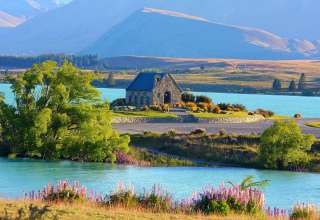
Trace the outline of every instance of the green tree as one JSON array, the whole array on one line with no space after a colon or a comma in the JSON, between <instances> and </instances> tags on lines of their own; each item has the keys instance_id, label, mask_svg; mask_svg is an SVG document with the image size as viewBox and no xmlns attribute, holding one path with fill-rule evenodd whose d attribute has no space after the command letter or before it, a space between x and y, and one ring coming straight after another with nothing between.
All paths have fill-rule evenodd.
<instances>
[{"instance_id":1,"label":"green tree","mask_svg":"<svg viewBox=\"0 0 320 220\"><path fill-rule=\"evenodd\" d=\"M202 103L200 102L205 103L210 103L208 104L212 103L212 99L206 96L200 95L201 96L196 96L196 103Z\"/></svg>"},{"instance_id":2,"label":"green tree","mask_svg":"<svg viewBox=\"0 0 320 220\"><path fill-rule=\"evenodd\" d=\"M115 86L116 85L116 81L114 77L114 74L112 73L110 73L108 77L107 84L108 82L108 86Z\"/></svg>"},{"instance_id":3,"label":"green tree","mask_svg":"<svg viewBox=\"0 0 320 220\"><path fill-rule=\"evenodd\" d=\"M82 72L71 64L66 62L59 68L55 62L48 61L40 64L35 65L17 78L11 79L12 87L12 91L15 96L15 105L10 105L0 100L0 124L2 128L1 135L3 139L3 143L10 146L10 152L24 156L39 157L46 159L57 159L62 158L89 161L106 161L111 162L115 161L115 151L128 151L129 136L121 136L112 129L108 103L101 102L99 91L93 87L91 83L97 77L92 73L86 73Z\"/></svg>"},{"instance_id":4,"label":"green tree","mask_svg":"<svg viewBox=\"0 0 320 220\"><path fill-rule=\"evenodd\" d=\"M185 102L195 102L196 96L189 92L184 92L181 96L182 101Z\"/></svg>"},{"instance_id":5,"label":"green tree","mask_svg":"<svg viewBox=\"0 0 320 220\"><path fill-rule=\"evenodd\" d=\"M295 91L297 89L296 84L294 80L292 80L289 85L289 89L288 87L289 91Z\"/></svg>"},{"instance_id":6,"label":"green tree","mask_svg":"<svg viewBox=\"0 0 320 220\"><path fill-rule=\"evenodd\" d=\"M291 120L287 121L277 121L262 134L261 139L261 143L258 150L260 160L262 164L265 168L287 168L293 166L305 166L309 161L309 157L307 153L311 148L316 139L313 135L307 135L303 134L300 128L295 121Z\"/></svg>"},{"instance_id":7,"label":"green tree","mask_svg":"<svg viewBox=\"0 0 320 220\"><path fill-rule=\"evenodd\" d=\"M280 80L278 79L274 79L272 87L274 90L281 90L282 86L282 84Z\"/></svg>"},{"instance_id":8,"label":"green tree","mask_svg":"<svg viewBox=\"0 0 320 220\"><path fill-rule=\"evenodd\" d=\"M306 78L304 73L302 74L301 74L298 85L298 89L301 91L305 89L306 85Z\"/></svg>"}]
</instances>

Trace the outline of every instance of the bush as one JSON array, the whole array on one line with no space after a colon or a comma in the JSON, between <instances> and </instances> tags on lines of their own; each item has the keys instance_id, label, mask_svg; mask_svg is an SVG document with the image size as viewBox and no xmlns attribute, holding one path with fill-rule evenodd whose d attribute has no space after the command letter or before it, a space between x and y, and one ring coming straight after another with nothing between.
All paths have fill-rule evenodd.
<instances>
[{"instance_id":1,"label":"bush","mask_svg":"<svg viewBox=\"0 0 320 220\"><path fill-rule=\"evenodd\" d=\"M31 200L39 200L47 202L69 202L84 201L87 199L86 188L82 186L81 186L79 182L75 182L74 184L71 184L67 181L59 181L57 185L58 186L56 186L49 184L45 187L44 187L42 191L38 191L36 194L34 191L29 193L25 194L25 198Z\"/></svg>"},{"instance_id":2,"label":"bush","mask_svg":"<svg viewBox=\"0 0 320 220\"><path fill-rule=\"evenodd\" d=\"M110 106L112 110L114 107L122 106L126 106L126 99L122 98L118 98L120 99L117 99L112 102L111 102Z\"/></svg>"},{"instance_id":3,"label":"bush","mask_svg":"<svg viewBox=\"0 0 320 220\"><path fill-rule=\"evenodd\" d=\"M197 103L197 107L204 111L208 111L210 105L208 103L200 102L201 103Z\"/></svg>"},{"instance_id":4,"label":"bush","mask_svg":"<svg viewBox=\"0 0 320 220\"><path fill-rule=\"evenodd\" d=\"M181 100L186 103L189 102L195 102L195 98L196 99L194 95L192 93L186 92L181 95Z\"/></svg>"},{"instance_id":5,"label":"bush","mask_svg":"<svg viewBox=\"0 0 320 220\"><path fill-rule=\"evenodd\" d=\"M144 193L144 195L139 197L139 203L140 203L142 207L156 211L168 211L172 209L173 207L173 203L172 196L165 191L159 186L154 185L150 193Z\"/></svg>"},{"instance_id":6,"label":"bush","mask_svg":"<svg viewBox=\"0 0 320 220\"><path fill-rule=\"evenodd\" d=\"M291 214L290 215L290 220L310 219L317 219L318 212L316 207L315 205L303 204L297 204L299 205L295 205L293 209Z\"/></svg>"},{"instance_id":7,"label":"bush","mask_svg":"<svg viewBox=\"0 0 320 220\"><path fill-rule=\"evenodd\" d=\"M266 118L268 118L274 116L274 112L262 109L258 109L254 112L257 114L259 114Z\"/></svg>"},{"instance_id":8,"label":"bush","mask_svg":"<svg viewBox=\"0 0 320 220\"><path fill-rule=\"evenodd\" d=\"M168 104L163 104L162 106L161 104L162 111L167 112L169 112L170 108L170 105Z\"/></svg>"},{"instance_id":9,"label":"bush","mask_svg":"<svg viewBox=\"0 0 320 220\"><path fill-rule=\"evenodd\" d=\"M221 103L219 104L218 105L218 106L221 110L226 111L237 111L235 112L243 111L247 111L246 107L244 105L238 104L237 104Z\"/></svg>"},{"instance_id":10,"label":"bush","mask_svg":"<svg viewBox=\"0 0 320 220\"><path fill-rule=\"evenodd\" d=\"M196 111L197 109L197 105L193 102L190 102L186 103L186 108L187 106L188 110L192 111Z\"/></svg>"},{"instance_id":11,"label":"bush","mask_svg":"<svg viewBox=\"0 0 320 220\"><path fill-rule=\"evenodd\" d=\"M298 113L294 115L294 118L297 119L301 119L302 117L302 115Z\"/></svg>"},{"instance_id":12,"label":"bush","mask_svg":"<svg viewBox=\"0 0 320 220\"><path fill-rule=\"evenodd\" d=\"M211 188L206 189L205 191L199 194L197 199L193 200L193 210L199 212L199 211L206 214L216 214L227 215L232 211L237 213L241 213L254 214L258 212L263 210L264 204L264 196L262 192L256 189L247 188L242 190L240 186L232 186L227 189L224 185L220 185L219 189Z\"/></svg>"},{"instance_id":13,"label":"bush","mask_svg":"<svg viewBox=\"0 0 320 220\"><path fill-rule=\"evenodd\" d=\"M153 105L149 107L151 110L160 112L161 110L162 112L162 107L158 105Z\"/></svg>"},{"instance_id":14,"label":"bush","mask_svg":"<svg viewBox=\"0 0 320 220\"><path fill-rule=\"evenodd\" d=\"M206 96L200 95L202 96L197 96L196 99L196 103L210 103L208 104L212 103L212 99Z\"/></svg>"},{"instance_id":15,"label":"bush","mask_svg":"<svg viewBox=\"0 0 320 220\"><path fill-rule=\"evenodd\" d=\"M221 110L219 106L215 106L212 110L212 113L218 114L222 111Z\"/></svg>"},{"instance_id":16,"label":"bush","mask_svg":"<svg viewBox=\"0 0 320 220\"><path fill-rule=\"evenodd\" d=\"M233 108L238 110L239 111L247 111L246 107L244 105L240 104L235 104L234 103Z\"/></svg>"},{"instance_id":17,"label":"bush","mask_svg":"<svg viewBox=\"0 0 320 220\"><path fill-rule=\"evenodd\" d=\"M292 120L288 121L276 121L272 126L265 130L261 137L261 143L258 149L258 154L262 165L266 168L280 168L301 167L305 167L308 163L310 159L309 155L307 154L310 150L316 139L313 135L304 135L301 130L301 129L295 121Z\"/></svg>"},{"instance_id":18,"label":"bush","mask_svg":"<svg viewBox=\"0 0 320 220\"><path fill-rule=\"evenodd\" d=\"M191 135L205 135L206 134L206 130L201 128L199 128L195 130L190 132Z\"/></svg>"},{"instance_id":19,"label":"bush","mask_svg":"<svg viewBox=\"0 0 320 220\"><path fill-rule=\"evenodd\" d=\"M117 187L115 191L105 197L104 200L105 203L111 206L116 206L131 207L135 207L137 206L139 202L139 198L138 197L135 193L132 186L129 186L127 187L121 183L117 186Z\"/></svg>"},{"instance_id":20,"label":"bush","mask_svg":"<svg viewBox=\"0 0 320 220\"><path fill-rule=\"evenodd\" d=\"M138 161L130 155L124 152L119 151L117 152L116 153L116 162L117 164L130 165L137 165L138 163Z\"/></svg>"},{"instance_id":21,"label":"bush","mask_svg":"<svg viewBox=\"0 0 320 220\"><path fill-rule=\"evenodd\" d=\"M142 109L142 111L146 111L144 112L149 111L149 107L145 105Z\"/></svg>"},{"instance_id":22,"label":"bush","mask_svg":"<svg viewBox=\"0 0 320 220\"><path fill-rule=\"evenodd\" d=\"M175 137L177 133L176 132L174 129L170 129L167 133L169 137Z\"/></svg>"}]
</instances>

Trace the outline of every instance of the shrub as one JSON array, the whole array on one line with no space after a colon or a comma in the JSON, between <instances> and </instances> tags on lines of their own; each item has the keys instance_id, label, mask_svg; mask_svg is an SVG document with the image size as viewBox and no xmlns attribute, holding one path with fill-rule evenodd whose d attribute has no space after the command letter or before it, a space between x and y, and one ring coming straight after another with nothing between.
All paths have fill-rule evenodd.
<instances>
[{"instance_id":1,"label":"shrub","mask_svg":"<svg viewBox=\"0 0 320 220\"><path fill-rule=\"evenodd\" d=\"M170 129L167 133L169 137L175 137L177 133L176 132L174 129Z\"/></svg>"},{"instance_id":2,"label":"shrub","mask_svg":"<svg viewBox=\"0 0 320 220\"><path fill-rule=\"evenodd\" d=\"M117 99L112 102L111 102L110 106L113 110L114 107L122 106L126 106L126 99L122 98L118 98L120 99Z\"/></svg>"},{"instance_id":3,"label":"shrub","mask_svg":"<svg viewBox=\"0 0 320 220\"><path fill-rule=\"evenodd\" d=\"M188 110L192 111L196 111L197 109L197 105L193 102L190 102L186 103L186 105L188 109Z\"/></svg>"},{"instance_id":4,"label":"shrub","mask_svg":"<svg viewBox=\"0 0 320 220\"><path fill-rule=\"evenodd\" d=\"M138 197L135 193L133 187L130 185L127 187L121 183L119 185L118 183L116 190L109 195L106 195L105 199L104 197L104 202L109 205L112 206L135 207L137 206L139 202L139 198Z\"/></svg>"},{"instance_id":5,"label":"shrub","mask_svg":"<svg viewBox=\"0 0 320 220\"><path fill-rule=\"evenodd\" d=\"M196 99L196 103L212 103L212 99L206 96L200 95L202 96L197 96Z\"/></svg>"},{"instance_id":6,"label":"shrub","mask_svg":"<svg viewBox=\"0 0 320 220\"><path fill-rule=\"evenodd\" d=\"M240 186L232 186L228 188L222 184L218 189L212 188L208 188L201 193L196 196L192 201L193 210L202 212L206 214L216 213L217 214L227 215L231 211L241 213L255 214L256 213L263 210L264 204L264 194L260 191L256 189L247 188L242 190Z\"/></svg>"},{"instance_id":7,"label":"shrub","mask_svg":"<svg viewBox=\"0 0 320 220\"><path fill-rule=\"evenodd\" d=\"M184 108L186 106L185 102L178 102L177 104L176 102L176 107L180 108Z\"/></svg>"},{"instance_id":8,"label":"shrub","mask_svg":"<svg viewBox=\"0 0 320 220\"><path fill-rule=\"evenodd\" d=\"M196 99L194 95L193 94L189 92L186 92L181 95L181 100L186 103L189 102L195 102L195 98Z\"/></svg>"},{"instance_id":9,"label":"shrub","mask_svg":"<svg viewBox=\"0 0 320 220\"><path fill-rule=\"evenodd\" d=\"M156 111L160 111L158 112L162 111L162 107L158 105L153 105L149 107L151 110Z\"/></svg>"},{"instance_id":10,"label":"shrub","mask_svg":"<svg viewBox=\"0 0 320 220\"><path fill-rule=\"evenodd\" d=\"M220 129L219 132L219 136L223 136L227 135L227 133L225 129Z\"/></svg>"},{"instance_id":11,"label":"shrub","mask_svg":"<svg viewBox=\"0 0 320 220\"><path fill-rule=\"evenodd\" d=\"M142 109L142 110L146 112L147 111L149 111L149 107L145 105Z\"/></svg>"},{"instance_id":12,"label":"shrub","mask_svg":"<svg viewBox=\"0 0 320 220\"><path fill-rule=\"evenodd\" d=\"M195 129L195 130L190 132L191 135L205 135L206 134L206 130L201 128L197 128L199 129Z\"/></svg>"},{"instance_id":13,"label":"shrub","mask_svg":"<svg viewBox=\"0 0 320 220\"><path fill-rule=\"evenodd\" d=\"M204 111L208 111L209 105L208 103L200 102L201 103L197 103L197 107L203 110Z\"/></svg>"},{"instance_id":14,"label":"shrub","mask_svg":"<svg viewBox=\"0 0 320 220\"><path fill-rule=\"evenodd\" d=\"M219 114L221 111L220 107L219 106L215 106L212 110L212 114L213 113Z\"/></svg>"},{"instance_id":15,"label":"shrub","mask_svg":"<svg viewBox=\"0 0 320 220\"><path fill-rule=\"evenodd\" d=\"M238 110L239 111L247 111L246 107L244 105L240 104L235 104L234 103L233 108Z\"/></svg>"},{"instance_id":16,"label":"shrub","mask_svg":"<svg viewBox=\"0 0 320 220\"><path fill-rule=\"evenodd\" d=\"M124 152L119 151L117 152L116 153L116 162L117 164L132 165L136 165L138 164L137 160L130 155Z\"/></svg>"},{"instance_id":17,"label":"shrub","mask_svg":"<svg viewBox=\"0 0 320 220\"><path fill-rule=\"evenodd\" d=\"M161 104L162 111L167 112L169 112L170 108L170 105L168 104L163 104L162 106Z\"/></svg>"},{"instance_id":18,"label":"shrub","mask_svg":"<svg viewBox=\"0 0 320 220\"><path fill-rule=\"evenodd\" d=\"M301 119L302 117L302 115L298 113L294 115L294 118L297 119Z\"/></svg>"},{"instance_id":19,"label":"shrub","mask_svg":"<svg viewBox=\"0 0 320 220\"><path fill-rule=\"evenodd\" d=\"M159 186L154 185L150 193L145 192L139 199L139 202L144 208L151 209L155 211L168 211L172 209L173 207L173 203L172 196L168 193L165 191Z\"/></svg>"},{"instance_id":20,"label":"shrub","mask_svg":"<svg viewBox=\"0 0 320 220\"><path fill-rule=\"evenodd\" d=\"M259 114L266 118L268 118L274 116L274 112L267 110L262 109L258 109L254 112L257 114Z\"/></svg>"},{"instance_id":21,"label":"shrub","mask_svg":"<svg viewBox=\"0 0 320 220\"><path fill-rule=\"evenodd\" d=\"M316 207L315 205L305 204L296 204L293 209L291 214L290 215L290 220L310 219L317 219L318 212Z\"/></svg>"},{"instance_id":22,"label":"shrub","mask_svg":"<svg viewBox=\"0 0 320 220\"><path fill-rule=\"evenodd\" d=\"M58 186L56 186L49 184L45 187L44 187L42 191L26 193L24 198L31 200L39 200L47 202L66 202L85 201L87 198L87 192L85 187L81 186L79 182L74 182L76 183L71 184L67 181L59 181L57 185Z\"/></svg>"}]
</instances>

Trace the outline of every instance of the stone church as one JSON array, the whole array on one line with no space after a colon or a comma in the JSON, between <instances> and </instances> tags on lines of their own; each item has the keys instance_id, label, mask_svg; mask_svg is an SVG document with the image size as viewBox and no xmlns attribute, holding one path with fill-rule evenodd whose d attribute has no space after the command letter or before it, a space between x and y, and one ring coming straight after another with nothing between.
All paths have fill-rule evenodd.
<instances>
[{"instance_id":1,"label":"stone church","mask_svg":"<svg viewBox=\"0 0 320 220\"><path fill-rule=\"evenodd\" d=\"M145 106L167 104L171 104L173 105L181 101L181 95L182 91L177 84L174 79L170 74L166 73L145 72L141 72L133 81L126 90L126 101L128 105L139 106Z\"/></svg>"}]
</instances>

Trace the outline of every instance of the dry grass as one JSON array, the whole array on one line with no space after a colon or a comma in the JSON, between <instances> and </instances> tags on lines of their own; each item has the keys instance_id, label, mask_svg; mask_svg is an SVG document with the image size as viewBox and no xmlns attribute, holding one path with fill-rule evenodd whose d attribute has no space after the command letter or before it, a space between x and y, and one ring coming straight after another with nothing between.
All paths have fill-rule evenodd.
<instances>
[{"instance_id":1,"label":"dry grass","mask_svg":"<svg viewBox=\"0 0 320 220\"><path fill-rule=\"evenodd\" d=\"M291 80L298 80L302 72L305 73L307 77L307 83L308 87L320 88L320 61L310 60L283 60L279 61L267 60L245 60L223 59L200 59L168 58L157 58L162 62L164 61L172 64L179 63L186 63L188 67L193 66L189 71L184 74L175 74L174 76L178 83L203 84L237 85L253 87L259 89L270 89L274 78L282 79L284 89L288 86ZM132 80L136 74L123 72L120 74L116 74L116 79ZM224 63L228 66L224 68L219 67L213 68L209 67L203 70L199 68L201 65L208 66L215 63Z\"/></svg>"},{"instance_id":2,"label":"dry grass","mask_svg":"<svg viewBox=\"0 0 320 220\"><path fill-rule=\"evenodd\" d=\"M149 211L133 209L99 207L90 205L73 204L47 205L38 202L16 201L0 201L0 220L14 220L18 219L21 220L28 219L32 220L41 219L47 220L51 219L64 220L94 220L105 219L128 220L182 220L190 220L192 219L199 220L252 220L257 219L262 220L267 218L263 216L254 217L248 216L232 215L224 217L222 216L187 215L183 214L165 213L153 213Z\"/></svg>"}]
</instances>

